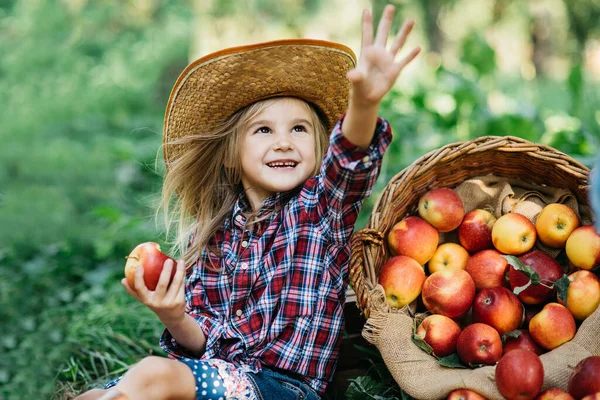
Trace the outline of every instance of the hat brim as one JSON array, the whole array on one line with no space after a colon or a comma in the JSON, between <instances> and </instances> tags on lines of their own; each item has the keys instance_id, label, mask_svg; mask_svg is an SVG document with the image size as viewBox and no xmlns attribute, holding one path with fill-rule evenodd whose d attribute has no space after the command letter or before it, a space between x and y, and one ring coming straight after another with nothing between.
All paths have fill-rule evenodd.
<instances>
[{"instance_id":1,"label":"hat brim","mask_svg":"<svg viewBox=\"0 0 600 400\"><path fill-rule=\"evenodd\" d=\"M338 43L311 39L296 39L267 42L225 49L205 56L193 62L181 73L172 90L165 112L163 140L166 167L184 150L181 145L170 145L173 141L189 135L211 132L241 108L260 100L275 97L288 96L300 98L315 105L325 118L329 131L348 106L349 84L345 74L356 66L356 57L351 49Z\"/></svg>"}]
</instances>

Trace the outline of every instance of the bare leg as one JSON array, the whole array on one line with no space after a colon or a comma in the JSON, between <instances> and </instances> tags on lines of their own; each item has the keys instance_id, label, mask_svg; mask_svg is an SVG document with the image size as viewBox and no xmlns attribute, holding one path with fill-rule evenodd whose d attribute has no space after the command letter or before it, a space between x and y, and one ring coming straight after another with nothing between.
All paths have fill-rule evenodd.
<instances>
[{"instance_id":1,"label":"bare leg","mask_svg":"<svg viewBox=\"0 0 600 400\"><path fill-rule=\"evenodd\" d=\"M99 389L92 389L76 397L75 400L94 400L98 399L107 392L107 390Z\"/></svg>"},{"instance_id":2,"label":"bare leg","mask_svg":"<svg viewBox=\"0 0 600 400\"><path fill-rule=\"evenodd\" d=\"M129 400L128 396L122 393L115 388L105 390L103 389L93 389L82 394L75 398L75 400Z\"/></svg>"},{"instance_id":3,"label":"bare leg","mask_svg":"<svg viewBox=\"0 0 600 400\"><path fill-rule=\"evenodd\" d=\"M169 399L186 400L195 400L196 396L196 384L194 376L189 367L183 363L178 361L156 356L145 357L123 376L114 389L114 394L121 393L127 395L123 400L127 399L132 400L165 400ZM111 391L104 393L108 396ZM106 399L113 399L113 397L106 397ZM115 400L122 400L115 396ZM105 400L105 396L100 399Z\"/></svg>"}]
</instances>

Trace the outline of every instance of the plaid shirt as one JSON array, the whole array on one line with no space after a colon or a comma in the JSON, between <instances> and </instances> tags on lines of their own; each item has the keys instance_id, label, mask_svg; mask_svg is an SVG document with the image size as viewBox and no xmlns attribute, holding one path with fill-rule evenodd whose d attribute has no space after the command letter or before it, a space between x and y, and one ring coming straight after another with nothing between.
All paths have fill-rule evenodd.
<instances>
[{"instance_id":1,"label":"plaid shirt","mask_svg":"<svg viewBox=\"0 0 600 400\"><path fill-rule=\"evenodd\" d=\"M205 249L186 280L187 312L198 321L207 339L206 350L201 359L217 358L228 361L248 371L257 372L264 366L296 373L319 393L323 394L336 366L344 325L343 311L348 280L349 242L362 202L370 193L380 171L381 158L391 140L391 129L385 120L379 119L373 141L368 150L362 150L350 143L341 133L341 120L335 126L318 175L307 180L303 187L295 191L275 194L265 200L260 212L271 214L273 209L278 210L266 219L245 229L246 215L250 210L244 195L238 200L231 215L210 243L221 250L221 259ZM160 345L173 357L190 356L165 329ZM211 262L222 270L218 273L208 268Z\"/></svg>"}]
</instances>

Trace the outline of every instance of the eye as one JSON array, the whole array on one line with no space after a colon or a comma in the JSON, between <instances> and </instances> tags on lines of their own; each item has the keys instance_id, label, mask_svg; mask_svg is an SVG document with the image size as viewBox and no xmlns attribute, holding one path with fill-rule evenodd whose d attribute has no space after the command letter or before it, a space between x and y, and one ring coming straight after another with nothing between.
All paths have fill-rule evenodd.
<instances>
[{"instance_id":1,"label":"eye","mask_svg":"<svg viewBox=\"0 0 600 400\"><path fill-rule=\"evenodd\" d=\"M259 128L254 132L257 133L266 134L271 133L271 129L265 126Z\"/></svg>"},{"instance_id":2,"label":"eye","mask_svg":"<svg viewBox=\"0 0 600 400\"><path fill-rule=\"evenodd\" d=\"M303 125L297 125L293 127L293 131L296 132L307 132L307 130L305 126Z\"/></svg>"}]
</instances>

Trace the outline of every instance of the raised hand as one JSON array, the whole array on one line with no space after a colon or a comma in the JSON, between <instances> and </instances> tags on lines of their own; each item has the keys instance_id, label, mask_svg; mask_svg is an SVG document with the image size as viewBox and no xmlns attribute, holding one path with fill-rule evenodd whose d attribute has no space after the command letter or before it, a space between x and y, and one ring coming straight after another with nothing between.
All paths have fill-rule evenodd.
<instances>
[{"instance_id":1,"label":"raised hand","mask_svg":"<svg viewBox=\"0 0 600 400\"><path fill-rule=\"evenodd\" d=\"M375 38L373 40L373 23L372 16L369 10L365 10L363 14L361 55L356 68L348 72L347 77L351 84L351 103L360 106L378 105L383 96L390 90L403 68L411 62L421 50L418 46L400 60L396 61L396 56L403 46L414 25L414 20L407 20L388 49L387 42L395 10L394 6L386 5L383 14L378 26Z\"/></svg>"},{"instance_id":2,"label":"raised hand","mask_svg":"<svg viewBox=\"0 0 600 400\"><path fill-rule=\"evenodd\" d=\"M149 290L144 283L143 274L144 272L142 267L137 267L135 273L134 284L135 288L130 287L125 277L121 282L129 294L152 310L165 325L181 320L185 317L185 267L184 262L179 260L176 267L171 259L165 261L158 283L154 291ZM172 268L177 268L175 275L169 285Z\"/></svg>"}]
</instances>

